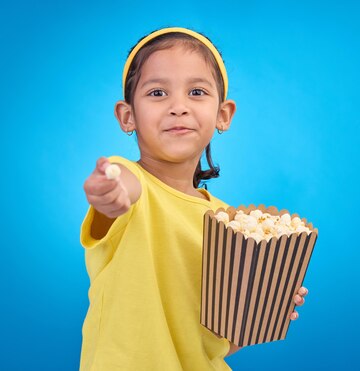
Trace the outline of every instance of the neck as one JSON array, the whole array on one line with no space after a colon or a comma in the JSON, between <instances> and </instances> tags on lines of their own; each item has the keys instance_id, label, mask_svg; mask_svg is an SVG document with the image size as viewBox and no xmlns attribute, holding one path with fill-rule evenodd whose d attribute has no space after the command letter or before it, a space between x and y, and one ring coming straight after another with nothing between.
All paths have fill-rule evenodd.
<instances>
[{"instance_id":1,"label":"neck","mask_svg":"<svg viewBox=\"0 0 360 371\"><path fill-rule=\"evenodd\" d=\"M182 163L174 163L156 160L142 156L138 162L144 169L167 185L183 193L193 196L202 198L206 198L203 194L196 190L193 184L193 178L199 159L190 160L186 162Z\"/></svg>"}]
</instances>

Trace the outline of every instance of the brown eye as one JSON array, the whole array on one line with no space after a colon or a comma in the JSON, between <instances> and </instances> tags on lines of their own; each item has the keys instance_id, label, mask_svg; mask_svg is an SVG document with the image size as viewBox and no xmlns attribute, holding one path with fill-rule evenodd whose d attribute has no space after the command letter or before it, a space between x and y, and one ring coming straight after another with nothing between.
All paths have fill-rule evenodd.
<instances>
[{"instance_id":1,"label":"brown eye","mask_svg":"<svg viewBox=\"0 0 360 371\"><path fill-rule=\"evenodd\" d=\"M204 90L203 89L195 88L197 89L193 89L190 91L190 95L195 96L201 96L206 94Z\"/></svg>"},{"instance_id":2,"label":"brown eye","mask_svg":"<svg viewBox=\"0 0 360 371\"><path fill-rule=\"evenodd\" d=\"M163 90L157 89L152 91L151 91L149 95L151 96L158 97L162 97L166 95L166 94Z\"/></svg>"}]
</instances>

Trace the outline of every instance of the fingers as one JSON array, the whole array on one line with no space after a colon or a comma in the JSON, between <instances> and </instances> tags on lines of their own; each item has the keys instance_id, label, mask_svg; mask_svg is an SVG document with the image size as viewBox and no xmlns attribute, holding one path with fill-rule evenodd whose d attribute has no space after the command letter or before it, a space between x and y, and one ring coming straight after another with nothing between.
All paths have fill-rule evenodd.
<instances>
[{"instance_id":1,"label":"fingers","mask_svg":"<svg viewBox=\"0 0 360 371\"><path fill-rule=\"evenodd\" d=\"M121 172L120 168L116 165L111 165L106 157L102 157L97 160L95 169L88 179L84 182L84 188L86 195L100 196L106 194L111 191L114 190L118 183L118 177ZM114 173L114 170L117 170L117 174ZM106 170L109 174L110 169L110 176L106 172Z\"/></svg>"},{"instance_id":2,"label":"fingers","mask_svg":"<svg viewBox=\"0 0 360 371\"><path fill-rule=\"evenodd\" d=\"M129 196L127 191L119 181L117 188L113 191L112 191L107 199L111 202L104 204L104 199L99 201L96 208L105 215L111 218L115 218L129 210L131 204Z\"/></svg>"},{"instance_id":3,"label":"fingers","mask_svg":"<svg viewBox=\"0 0 360 371\"><path fill-rule=\"evenodd\" d=\"M294 297L294 301L297 306L301 306L305 303L305 299L301 296L297 294Z\"/></svg>"},{"instance_id":4,"label":"fingers","mask_svg":"<svg viewBox=\"0 0 360 371\"><path fill-rule=\"evenodd\" d=\"M308 292L307 288L303 287L301 287L298 291L298 292L294 297L294 301L297 306L300 306L304 304L305 303L305 299L304 298L308 293Z\"/></svg>"},{"instance_id":5,"label":"fingers","mask_svg":"<svg viewBox=\"0 0 360 371\"><path fill-rule=\"evenodd\" d=\"M97 160L95 170L94 169L94 174L99 175L105 175L105 170L110 164L110 163L106 157L101 157Z\"/></svg>"},{"instance_id":6,"label":"fingers","mask_svg":"<svg viewBox=\"0 0 360 371\"><path fill-rule=\"evenodd\" d=\"M110 180L104 179L101 185L98 186L98 188L92 187L97 191L87 194L89 203L94 205L105 206L113 204L120 202L122 198L128 198L128 193L121 181L114 180Z\"/></svg>"},{"instance_id":7,"label":"fingers","mask_svg":"<svg viewBox=\"0 0 360 371\"><path fill-rule=\"evenodd\" d=\"M127 190L118 182L116 187L111 191L99 196L87 194L87 198L89 202L95 209L109 218L115 218L119 216L128 211L131 205L130 199Z\"/></svg>"},{"instance_id":8,"label":"fingers","mask_svg":"<svg viewBox=\"0 0 360 371\"><path fill-rule=\"evenodd\" d=\"M112 166L106 157L100 157L97 162L95 170L84 183L84 188L88 202L99 212L110 218L115 218L124 213L130 208L131 204L128 192L121 179L120 175L121 171L119 166L114 164Z\"/></svg>"},{"instance_id":9,"label":"fingers","mask_svg":"<svg viewBox=\"0 0 360 371\"><path fill-rule=\"evenodd\" d=\"M90 195L97 196L101 196L108 193L116 188L118 184L118 180L110 180L104 175L102 175L102 176L93 174L85 181L84 186L85 193L89 196Z\"/></svg>"},{"instance_id":10,"label":"fingers","mask_svg":"<svg viewBox=\"0 0 360 371\"><path fill-rule=\"evenodd\" d=\"M307 295L308 293L308 289L304 287L302 287L298 290L298 294L303 297Z\"/></svg>"},{"instance_id":11,"label":"fingers","mask_svg":"<svg viewBox=\"0 0 360 371\"><path fill-rule=\"evenodd\" d=\"M297 311L293 311L295 312L292 312L290 316L290 320L293 320L291 321L298 319L299 315Z\"/></svg>"},{"instance_id":12,"label":"fingers","mask_svg":"<svg viewBox=\"0 0 360 371\"><path fill-rule=\"evenodd\" d=\"M294 302L297 306L301 306L305 303L305 299L304 298L308 293L308 289L304 287L301 287L298 291L298 292L294 297ZM297 311L293 311L290 316L290 320L295 320L299 318L299 314Z\"/></svg>"}]
</instances>

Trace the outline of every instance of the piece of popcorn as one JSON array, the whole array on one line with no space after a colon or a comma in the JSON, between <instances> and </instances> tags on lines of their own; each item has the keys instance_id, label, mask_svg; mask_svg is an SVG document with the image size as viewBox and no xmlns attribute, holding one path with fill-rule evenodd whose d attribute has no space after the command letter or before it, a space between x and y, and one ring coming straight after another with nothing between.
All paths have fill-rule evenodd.
<instances>
[{"instance_id":1,"label":"piece of popcorn","mask_svg":"<svg viewBox=\"0 0 360 371\"><path fill-rule=\"evenodd\" d=\"M262 224L258 224L256 228L255 232L263 236L265 235L264 231L261 225Z\"/></svg>"},{"instance_id":2,"label":"piece of popcorn","mask_svg":"<svg viewBox=\"0 0 360 371\"><path fill-rule=\"evenodd\" d=\"M242 223L247 219L247 215L243 213L236 213L235 217L234 215L234 220L238 221L238 222Z\"/></svg>"},{"instance_id":3,"label":"piece of popcorn","mask_svg":"<svg viewBox=\"0 0 360 371\"><path fill-rule=\"evenodd\" d=\"M304 225L304 224L299 217L294 217L291 221L291 225L296 229L297 227L302 225L303 227Z\"/></svg>"},{"instance_id":4,"label":"piece of popcorn","mask_svg":"<svg viewBox=\"0 0 360 371\"><path fill-rule=\"evenodd\" d=\"M309 235L311 231L310 230L309 228L301 225L296 228L296 232L299 233L305 232Z\"/></svg>"},{"instance_id":5,"label":"piece of popcorn","mask_svg":"<svg viewBox=\"0 0 360 371\"><path fill-rule=\"evenodd\" d=\"M271 219L274 220L274 223L279 223L280 219L280 216L278 215L272 215Z\"/></svg>"},{"instance_id":6,"label":"piece of popcorn","mask_svg":"<svg viewBox=\"0 0 360 371\"><path fill-rule=\"evenodd\" d=\"M255 232L256 229L258 224L257 219L253 216L251 216L249 215L246 220L243 224L245 228L246 229L247 229L251 232Z\"/></svg>"},{"instance_id":7,"label":"piece of popcorn","mask_svg":"<svg viewBox=\"0 0 360 371\"><path fill-rule=\"evenodd\" d=\"M290 225L291 222L291 218L290 214L287 213L283 214L280 218L280 224L286 225Z\"/></svg>"},{"instance_id":8,"label":"piece of popcorn","mask_svg":"<svg viewBox=\"0 0 360 371\"><path fill-rule=\"evenodd\" d=\"M284 225L276 225L274 228L276 234L278 238L282 235L290 235L290 232L288 228Z\"/></svg>"},{"instance_id":9,"label":"piece of popcorn","mask_svg":"<svg viewBox=\"0 0 360 371\"><path fill-rule=\"evenodd\" d=\"M229 217L228 213L220 211L221 212L218 212L215 216L215 218L219 221L221 221L225 223L225 224L229 222Z\"/></svg>"},{"instance_id":10,"label":"piece of popcorn","mask_svg":"<svg viewBox=\"0 0 360 371\"><path fill-rule=\"evenodd\" d=\"M226 225L226 227L230 227L234 230L237 231L241 231L242 227L241 229L241 224L237 221L234 220L229 222Z\"/></svg>"},{"instance_id":11,"label":"piece of popcorn","mask_svg":"<svg viewBox=\"0 0 360 371\"><path fill-rule=\"evenodd\" d=\"M270 216L272 217L266 220L271 220L271 222L272 222L274 226L279 224L279 222L280 218L276 218L275 216Z\"/></svg>"},{"instance_id":12,"label":"piece of popcorn","mask_svg":"<svg viewBox=\"0 0 360 371\"><path fill-rule=\"evenodd\" d=\"M250 215L256 218L257 219L261 218L261 217L263 214L261 210L257 209L256 210L252 210L250 213Z\"/></svg>"},{"instance_id":13,"label":"piece of popcorn","mask_svg":"<svg viewBox=\"0 0 360 371\"><path fill-rule=\"evenodd\" d=\"M110 164L105 170L106 177L109 179L116 179L121 174L121 170L119 166L115 164Z\"/></svg>"},{"instance_id":14,"label":"piece of popcorn","mask_svg":"<svg viewBox=\"0 0 360 371\"><path fill-rule=\"evenodd\" d=\"M261 224L263 231L266 233L272 232L274 229L275 224L273 220L270 218L266 219L261 223Z\"/></svg>"}]
</instances>

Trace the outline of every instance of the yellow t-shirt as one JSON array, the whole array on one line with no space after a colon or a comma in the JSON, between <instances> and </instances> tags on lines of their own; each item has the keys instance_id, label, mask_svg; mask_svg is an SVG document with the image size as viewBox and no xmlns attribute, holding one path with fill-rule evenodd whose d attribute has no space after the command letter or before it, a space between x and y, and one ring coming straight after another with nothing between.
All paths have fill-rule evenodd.
<instances>
[{"instance_id":1,"label":"yellow t-shirt","mask_svg":"<svg viewBox=\"0 0 360 371\"><path fill-rule=\"evenodd\" d=\"M94 212L91 206L82 225L81 241L86 250L86 264L91 283L89 294L90 305L83 327L83 338L80 371L181 371L231 370L224 360L229 348L229 341L216 336L200 324L201 267L202 261L202 226L204 213L210 208L214 210L228 206L202 189L208 200L187 195L168 186L144 170L138 164L119 157L112 157L109 161L123 164L136 175L142 185L142 193L138 201L123 215L117 218L104 238L100 240L93 239L90 233Z\"/></svg>"}]
</instances>

